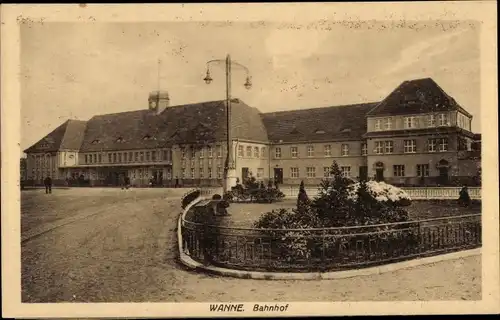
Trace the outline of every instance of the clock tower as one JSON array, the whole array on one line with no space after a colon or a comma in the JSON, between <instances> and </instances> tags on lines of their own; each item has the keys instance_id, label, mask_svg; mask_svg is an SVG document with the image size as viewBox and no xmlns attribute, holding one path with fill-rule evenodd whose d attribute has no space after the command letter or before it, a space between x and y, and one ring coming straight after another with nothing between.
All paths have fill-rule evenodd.
<instances>
[{"instance_id":1,"label":"clock tower","mask_svg":"<svg viewBox=\"0 0 500 320\"><path fill-rule=\"evenodd\" d=\"M154 91L150 93L148 98L149 110L158 114L162 113L170 104L170 100L168 92L164 91L161 91L157 90L159 91Z\"/></svg>"}]
</instances>

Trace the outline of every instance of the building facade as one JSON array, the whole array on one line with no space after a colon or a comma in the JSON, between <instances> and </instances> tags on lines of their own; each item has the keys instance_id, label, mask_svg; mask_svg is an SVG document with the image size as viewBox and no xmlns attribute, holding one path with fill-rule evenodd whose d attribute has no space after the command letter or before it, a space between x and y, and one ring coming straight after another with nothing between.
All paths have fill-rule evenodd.
<instances>
[{"instance_id":1,"label":"building facade","mask_svg":"<svg viewBox=\"0 0 500 320\"><path fill-rule=\"evenodd\" d=\"M231 115L231 149L239 180L252 175L259 180L276 180L281 184L298 184L302 181L309 185L315 185L329 175L329 168L335 159L344 175L354 178L371 178L399 185L423 185L478 184L480 180L480 135L471 132L472 116L432 80L427 78L403 82L381 102L267 113L263 113L237 99L232 100ZM58 184L101 186L119 185L128 176L132 185L172 186L177 183L186 186L203 185L220 186L222 182L225 157L227 152L225 110L225 101L216 101L177 106L170 106L167 92L152 92L148 98L148 108L143 110L94 116L88 121L68 120L24 152L27 156L26 172L28 183L39 184L48 175Z\"/></svg>"}]
</instances>

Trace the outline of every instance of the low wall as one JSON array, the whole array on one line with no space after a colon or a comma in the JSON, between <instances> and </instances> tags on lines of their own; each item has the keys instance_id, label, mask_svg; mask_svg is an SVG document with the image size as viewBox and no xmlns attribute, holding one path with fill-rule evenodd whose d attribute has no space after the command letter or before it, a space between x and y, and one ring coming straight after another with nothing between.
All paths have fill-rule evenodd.
<instances>
[{"instance_id":1,"label":"low wall","mask_svg":"<svg viewBox=\"0 0 500 320\"><path fill-rule=\"evenodd\" d=\"M435 200L458 199L461 188L457 187L404 187L400 189L403 189L413 200ZM288 197L297 197L299 190L299 186L280 186L280 190ZM477 200L481 199L481 187L470 187L468 189L469 195L472 199ZM305 190L309 197L315 197L318 193L318 188L310 187L306 187Z\"/></svg>"}]
</instances>

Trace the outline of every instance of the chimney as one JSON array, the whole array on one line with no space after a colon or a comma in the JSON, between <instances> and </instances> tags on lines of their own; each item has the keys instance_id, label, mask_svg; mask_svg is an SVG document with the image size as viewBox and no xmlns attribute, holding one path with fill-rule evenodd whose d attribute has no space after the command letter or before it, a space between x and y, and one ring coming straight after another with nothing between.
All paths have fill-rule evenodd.
<instances>
[{"instance_id":1,"label":"chimney","mask_svg":"<svg viewBox=\"0 0 500 320\"><path fill-rule=\"evenodd\" d=\"M149 94L149 95L148 99L149 109L157 115L163 112L170 104L170 100L169 95L167 91L154 91Z\"/></svg>"}]
</instances>

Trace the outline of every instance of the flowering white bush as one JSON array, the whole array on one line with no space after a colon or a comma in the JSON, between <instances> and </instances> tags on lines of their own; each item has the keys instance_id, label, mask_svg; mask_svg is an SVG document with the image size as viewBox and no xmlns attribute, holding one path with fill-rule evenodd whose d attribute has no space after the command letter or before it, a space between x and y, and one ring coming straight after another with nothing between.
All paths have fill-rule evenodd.
<instances>
[{"instance_id":1,"label":"flowering white bush","mask_svg":"<svg viewBox=\"0 0 500 320\"><path fill-rule=\"evenodd\" d=\"M366 183L368 191L370 192L377 201L386 202L407 202L411 201L410 196L403 190L399 188L384 182L368 181ZM360 183L358 182L352 185L349 191L349 199L356 201L357 197L357 193Z\"/></svg>"}]
</instances>

